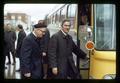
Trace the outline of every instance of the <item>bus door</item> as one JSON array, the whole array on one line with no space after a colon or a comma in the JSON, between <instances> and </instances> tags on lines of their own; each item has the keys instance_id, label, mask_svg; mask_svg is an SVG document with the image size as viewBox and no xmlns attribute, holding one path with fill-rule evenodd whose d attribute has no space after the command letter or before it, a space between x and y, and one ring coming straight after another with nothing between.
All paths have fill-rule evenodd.
<instances>
[{"instance_id":1,"label":"bus door","mask_svg":"<svg viewBox=\"0 0 120 83\"><path fill-rule=\"evenodd\" d=\"M85 44L86 44L88 40L92 40L92 26L89 24L91 24L90 20L91 12L90 14L91 9L91 5L89 4L85 4L83 5L79 4L78 7L78 28L79 26L78 31L78 41L80 48L81 49L86 53L88 58L89 58L89 51L86 49ZM82 79L88 79L89 77L88 73L89 75L89 59L87 60L80 59L79 66L80 69L80 73L82 77Z\"/></svg>"}]
</instances>

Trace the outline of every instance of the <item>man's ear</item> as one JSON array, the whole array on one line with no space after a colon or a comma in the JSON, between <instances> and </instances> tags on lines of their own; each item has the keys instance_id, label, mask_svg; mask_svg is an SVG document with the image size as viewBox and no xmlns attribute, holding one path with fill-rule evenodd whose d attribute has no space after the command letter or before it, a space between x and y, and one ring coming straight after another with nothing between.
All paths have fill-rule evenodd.
<instances>
[{"instance_id":1,"label":"man's ear","mask_svg":"<svg viewBox=\"0 0 120 83\"><path fill-rule=\"evenodd\" d=\"M63 27L63 24L61 22L61 27Z\"/></svg>"}]
</instances>

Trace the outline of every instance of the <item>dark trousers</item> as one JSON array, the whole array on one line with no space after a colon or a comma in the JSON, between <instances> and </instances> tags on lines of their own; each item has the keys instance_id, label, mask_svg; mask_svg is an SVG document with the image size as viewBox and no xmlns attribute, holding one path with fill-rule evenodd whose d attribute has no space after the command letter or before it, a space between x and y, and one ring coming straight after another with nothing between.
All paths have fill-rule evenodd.
<instances>
[{"instance_id":1,"label":"dark trousers","mask_svg":"<svg viewBox=\"0 0 120 83\"><path fill-rule=\"evenodd\" d=\"M47 77L47 76L48 64L43 64L43 66L44 78L45 80Z\"/></svg>"},{"instance_id":2,"label":"dark trousers","mask_svg":"<svg viewBox=\"0 0 120 83\"><path fill-rule=\"evenodd\" d=\"M66 75L64 75L65 73L64 74L54 75L53 75L52 70L53 69L49 68L47 74L47 79L68 79L68 77L71 79L81 79L81 76L78 70L76 74L69 65L68 63L69 68L66 73Z\"/></svg>"},{"instance_id":3,"label":"dark trousers","mask_svg":"<svg viewBox=\"0 0 120 83\"><path fill-rule=\"evenodd\" d=\"M13 61L15 63L16 63L15 56L15 49L14 51L10 51L12 55Z\"/></svg>"},{"instance_id":4,"label":"dark trousers","mask_svg":"<svg viewBox=\"0 0 120 83\"><path fill-rule=\"evenodd\" d=\"M8 58L8 63L11 63L10 54L10 52L11 52L13 60L13 64L14 63L16 62L15 57L15 52L14 51L8 51L7 50L6 55Z\"/></svg>"},{"instance_id":5,"label":"dark trousers","mask_svg":"<svg viewBox=\"0 0 120 83\"><path fill-rule=\"evenodd\" d=\"M47 74L48 66L48 57L46 56L41 57L43 58L43 66L44 78L45 80L47 78Z\"/></svg>"},{"instance_id":6,"label":"dark trousers","mask_svg":"<svg viewBox=\"0 0 120 83\"><path fill-rule=\"evenodd\" d=\"M9 51L6 51L5 53L5 57L6 55L8 59L8 63L11 63L10 56L10 55Z\"/></svg>"},{"instance_id":7,"label":"dark trousers","mask_svg":"<svg viewBox=\"0 0 120 83\"><path fill-rule=\"evenodd\" d=\"M69 68L67 72L67 76L71 78L72 79L81 79L81 76L79 71L76 66L76 72L74 72L71 66L69 65L71 64L68 64L68 68Z\"/></svg>"}]
</instances>

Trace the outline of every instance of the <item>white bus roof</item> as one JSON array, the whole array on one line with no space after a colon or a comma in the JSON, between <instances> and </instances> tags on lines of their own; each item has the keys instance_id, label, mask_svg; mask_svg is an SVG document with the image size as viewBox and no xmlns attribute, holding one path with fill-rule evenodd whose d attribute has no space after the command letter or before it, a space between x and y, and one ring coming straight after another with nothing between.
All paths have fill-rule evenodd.
<instances>
[{"instance_id":1,"label":"white bus roof","mask_svg":"<svg viewBox=\"0 0 120 83\"><path fill-rule=\"evenodd\" d=\"M63 6L67 4L56 4L56 6L52 9L48 15L48 18L50 16Z\"/></svg>"}]
</instances>

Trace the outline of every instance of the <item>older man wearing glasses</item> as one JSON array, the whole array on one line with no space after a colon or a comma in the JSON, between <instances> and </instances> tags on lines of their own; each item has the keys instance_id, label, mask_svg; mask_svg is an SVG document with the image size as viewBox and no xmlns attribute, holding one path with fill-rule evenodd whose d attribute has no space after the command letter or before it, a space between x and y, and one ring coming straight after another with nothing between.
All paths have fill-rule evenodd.
<instances>
[{"instance_id":1,"label":"older man wearing glasses","mask_svg":"<svg viewBox=\"0 0 120 83\"><path fill-rule=\"evenodd\" d=\"M20 54L21 62L21 66L20 64L21 68L20 66L21 70L21 75L22 79L26 79L30 78L35 79L43 79L43 70L42 63L43 65L42 57L42 53L41 46L40 42L42 37L45 35L46 29L46 25L42 24L36 24L35 26L34 24L34 28L33 32L31 32L28 36L24 38L23 43L21 49L21 56Z\"/></svg>"}]
</instances>

